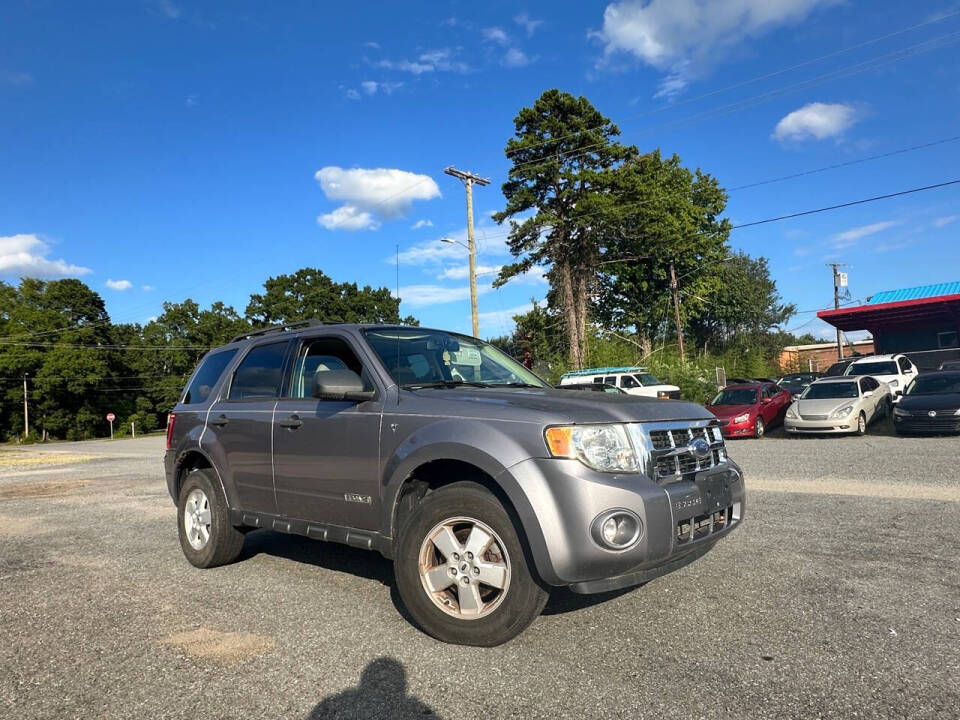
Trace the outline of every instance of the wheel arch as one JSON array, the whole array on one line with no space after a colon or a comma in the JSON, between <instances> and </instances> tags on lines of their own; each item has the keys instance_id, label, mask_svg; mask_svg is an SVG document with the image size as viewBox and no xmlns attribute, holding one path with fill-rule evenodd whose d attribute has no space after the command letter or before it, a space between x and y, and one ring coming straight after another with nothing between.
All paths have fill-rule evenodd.
<instances>
[{"instance_id":1,"label":"wheel arch","mask_svg":"<svg viewBox=\"0 0 960 720\"><path fill-rule=\"evenodd\" d=\"M192 448L183 452L177 459L174 471L174 499L177 503L183 482L189 473L198 469L208 469L212 470L217 479L229 507L233 507L230 496L227 492L222 477L214 464L207 454L198 448Z\"/></svg>"}]
</instances>

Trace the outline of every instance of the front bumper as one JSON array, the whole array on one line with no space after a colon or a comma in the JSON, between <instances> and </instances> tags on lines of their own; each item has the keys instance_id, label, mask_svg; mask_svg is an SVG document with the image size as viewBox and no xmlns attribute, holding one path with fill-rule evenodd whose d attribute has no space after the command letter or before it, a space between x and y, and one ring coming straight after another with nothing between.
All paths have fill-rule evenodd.
<instances>
[{"instance_id":1,"label":"front bumper","mask_svg":"<svg viewBox=\"0 0 960 720\"><path fill-rule=\"evenodd\" d=\"M934 417L913 415L906 417L902 417L894 413L894 422L895 430L900 433L926 434L949 433L960 433L960 417L952 414Z\"/></svg>"},{"instance_id":2,"label":"front bumper","mask_svg":"<svg viewBox=\"0 0 960 720\"><path fill-rule=\"evenodd\" d=\"M840 419L828 419L819 421L785 418L784 423L784 428L787 433L798 434L845 434L857 432L857 416L851 413L851 417Z\"/></svg>"},{"instance_id":3,"label":"front bumper","mask_svg":"<svg viewBox=\"0 0 960 720\"><path fill-rule=\"evenodd\" d=\"M721 432L724 438L751 437L755 434L754 422L752 417L746 421L739 423L733 423L729 421L721 420Z\"/></svg>"},{"instance_id":4,"label":"front bumper","mask_svg":"<svg viewBox=\"0 0 960 720\"><path fill-rule=\"evenodd\" d=\"M592 471L577 460L547 459L529 459L511 467L507 472L521 491L522 501L514 503L525 531L538 575L549 585L571 587L574 591L592 593L639 584L684 565L703 554L742 522L746 496L741 470L730 461L696 474L696 478L660 485L641 474L609 474ZM643 522L643 531L637 544L623 552L602 548L591 535L590 528L595 519L604 512L616 508L625 508L635 513ZM709 474L729 472L736 479L730 483L729 505L720 512L709 512L700 484Z\"/></svg>"}]
</instances>

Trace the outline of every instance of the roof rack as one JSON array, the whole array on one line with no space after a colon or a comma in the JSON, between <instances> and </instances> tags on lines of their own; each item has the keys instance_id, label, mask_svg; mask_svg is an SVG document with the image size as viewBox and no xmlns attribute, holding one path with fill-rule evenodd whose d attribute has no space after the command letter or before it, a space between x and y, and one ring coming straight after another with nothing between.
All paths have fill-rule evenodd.
<instances>
[{"instance_id":1,"label":"roof rack","mask_svg":"<svg viewBox=\"0 0 960 720\"><path fill-rule=\"evenodd\" d=\"M275 333L288 332L302 328L325 325L326 323L318 319L310 319L302 321L280 325L269 326L262 329L241 334L235 337L230 341L231 343L243 340Z\"/></svg>"},{"instance_id":2,"label":"roof rack","mask_svg":"<svg viewBox=\"0 0 960 720\"><path fill-rule=\"evenodd\" d=\"M647 370L647 366L621 366L619 367L601 367L567 372L562 375L562 378L619 373L644 372Z\"/></svg>"}]
</instances>

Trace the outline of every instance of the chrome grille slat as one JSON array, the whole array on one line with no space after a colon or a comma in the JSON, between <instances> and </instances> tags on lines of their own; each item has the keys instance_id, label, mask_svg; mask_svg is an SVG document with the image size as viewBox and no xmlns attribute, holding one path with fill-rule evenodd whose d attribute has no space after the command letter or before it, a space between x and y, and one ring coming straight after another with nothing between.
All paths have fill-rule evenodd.
<instances>
[{"instance_id":1,"label":"chrome grille slat","mask_svg":"<svg viewBox=\"0 0 960 720\"><path fill-rule=\"evenodd\" d=\"M725 446L718 422L714 420L642 423L630 425L639 431L634 433L634 444L646 453L642 463L648 475L658 482L665 483L691 478L698 472L716 467L726 462ZM704 439L711 450L709 457L700 459L692 451L683 451L696 439Z\"/></svg>"}]
</instances>

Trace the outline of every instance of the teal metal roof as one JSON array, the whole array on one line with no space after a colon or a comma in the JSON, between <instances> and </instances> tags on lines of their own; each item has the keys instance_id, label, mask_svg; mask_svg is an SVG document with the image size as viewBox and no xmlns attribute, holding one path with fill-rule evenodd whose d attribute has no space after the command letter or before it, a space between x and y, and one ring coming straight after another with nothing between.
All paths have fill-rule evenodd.
<instances>
[{"instance_id":1,"label":"teal metal roof","mask_svg":"<svg viewBox=\"0 0 960 720\"><path fill-rule=\"evenodd\" d=\"M867 301L866 305L871 305L929 298L947 295L955 295L960 294L960 281L934 284L902 289L882 291L875 294Z\"/></svg>"},{"instance_id":2,"label":"teal metal roof","mask_svg":"<svg viewBox=\"0 0 960 720\"><path fill-rule=\"evenodd\" d=\"M628 367L602 367L569 372L562 375L562 378L594 375L598 375L620 373L643 372L648 368L641 366L634 366Z\"/></svg>"}]
</instances>

